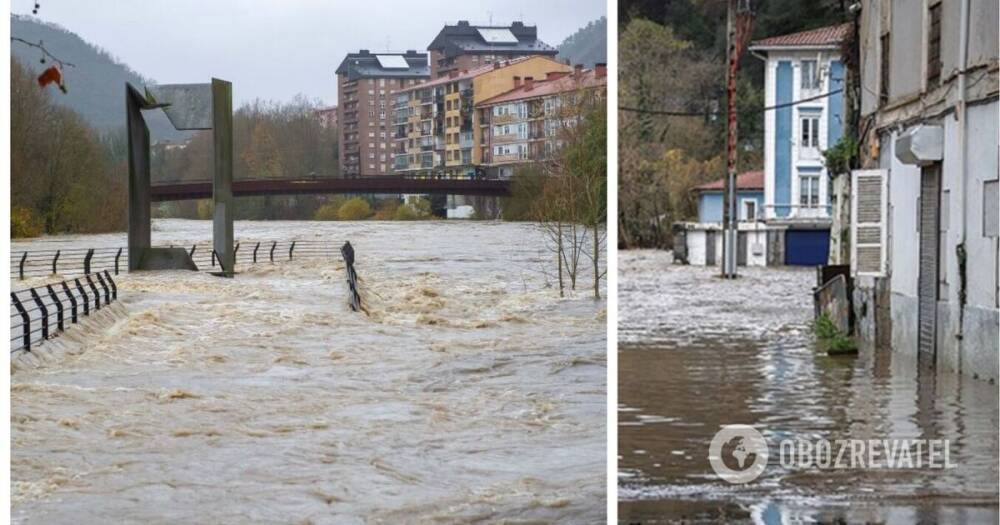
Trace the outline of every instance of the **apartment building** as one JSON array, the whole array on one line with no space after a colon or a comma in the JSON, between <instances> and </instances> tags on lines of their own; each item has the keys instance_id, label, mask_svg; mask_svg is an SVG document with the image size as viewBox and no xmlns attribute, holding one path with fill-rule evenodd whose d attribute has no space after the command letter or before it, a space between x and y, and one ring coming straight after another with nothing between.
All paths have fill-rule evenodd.
<instances>
[{"instance_id":1,"label":"apartment building","mask_svg":"<svg viewBox=\"0 0 1000 525\"><path fill-rule=\"evenodd\" d=\"M374 53L363 49L356 53L348 54L336 70L338 81L338 93L337 120L340 127L339 145L341 175L349 177L391 175L393 171L393 103L397 92L415 85L431 77L426 54L410 50L404 53Z\"/></svg>"},{"instance_id":2,"label":"apartment building","mask_svg":"<svg viewBox=\"0 0 1000 525\"><path fill-rule=\"evenodd\" d=\"M997 152L1000 81L998 77L998 2L928 0L917 2L867 0L860 3L858 26L860 105L859 140L862 169L851 174L851 265L855 282L854 305L859 337L868 342L913 356L924 364L995 382L998 378L998 327L1000 323L1000 242L998 238L998 182L1000 175Z\"/></svg>"},{"instance_id":3,"label":"apartment building","mask_svg":"<svg viewBox=\"0 0 1000 525\"><path fill-rule=\"evenodd\" d=\"M529 56L542 56L555 57L558 51L553 47L537 39L537 26L527 26L518 21L508 26L473 26L467 21L460 21L455 25L445 25L429 46L431 77L436 78L448 75L452 71L471 70L500 61L509 61L518 57Z\"/></svg>"},{"instance_id":4,"label":"apartment building","mask_svg":"<svg viewBox=\"0 0 1000 525\"><path fill-rule=\"evenodd\" d=\"M519 79L530 77L543 78L551 72L569 73L572 68L547 57L522 57L509 61L501 61L469 70L451 70L445 76L403 89L396 94L394 107L395 173L431 177L473 177L481 173L481 151L474 146L480 143L480 115L474 110L477 103L514 89Z\"/></svg>"},{"instance_id":5,"label":"apartment building","mask_svg":"<svg viewBox=\"0 0 1000 525\"><path fill-rule=\"evenodd\" d=\"M551 158L559 148L561 134L564 128L575 125L587 108L606 100L607 72L605 64L598 64L593 70L585 70L579 65L569 71L549 71L543 76L513 76L513 89L478 103L476 107L479 129L477 147L481 165L489 177L511 178L516 165L541 161Z\"/></svg>"},{"instance_id":6,"label":"apartment building","mask_svg":"<svg viewBox=\"0 0 1000 525\"><path fill-rule=\"evenodd\" d=\"M321 125L325 128L336 128L338 125L338 110L337 106L320 108L314 111L314 115L319 119Z\"/></svg>"},{"instance_id":7,"label":"apartment building","mask_svg":"<svg viewBox=\"0 0 1000 525\"><path fill-rule=\"evenodd\" d=\"M849 23L772 37L753 42L749 48L752 53L765 61L765 106L777 108L764 113L765 147L764 151L765 191L763 218L772 230L769 264L803 265L810 266L828 263L830 249L831 207L830 178L822 153L837 143L843 132L844 69L840 48L850 29Z\"/></svg>"}]
</instances>

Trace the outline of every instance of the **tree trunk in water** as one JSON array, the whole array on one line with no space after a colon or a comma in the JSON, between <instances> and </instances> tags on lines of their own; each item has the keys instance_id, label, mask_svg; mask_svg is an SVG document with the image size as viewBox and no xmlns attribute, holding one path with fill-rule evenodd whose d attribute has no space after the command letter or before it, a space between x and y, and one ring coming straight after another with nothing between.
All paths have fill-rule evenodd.
<instances>
[{"instance_id":1,"label":"tree trunk in water","mask_svg":"<svg viewBox=\"0 0 1000 525\"><path fill-rule=\"evenodd\" d=\"M558 276L560 297L564 297L563 265L563 256L564 258L563 248L562 227L561 222L557 222L557 226L558 230L557 235L557 250Z\"/></svg>"},{"instance_id":2,"label":"tree trunk in water","mask_svg":"<svg viewBox=\"0 0 1000 525\"><path fill-rule=\"evenodd\" d=\"M593 258L594 280L594 294L595 300L599 300L601 296L599 289L600 276L599 267L599 254L600 250L599 241L599 234L597 225L595 224L593 228Z\"/></svg>"}]
</instances>

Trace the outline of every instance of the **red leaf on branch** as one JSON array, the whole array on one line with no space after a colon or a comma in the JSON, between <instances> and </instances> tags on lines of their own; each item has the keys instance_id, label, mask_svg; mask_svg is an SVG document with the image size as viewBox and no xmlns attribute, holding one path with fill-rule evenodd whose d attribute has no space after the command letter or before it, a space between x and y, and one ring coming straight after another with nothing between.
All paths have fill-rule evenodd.
<instances>
[{"instance_id":1,"label":"red leaf on branch","mask_svg":"<svg viewBox=\"0 0 1000 525\"><path fill-rule=\"evenodd\" d=\"M48 84L55 83L64 94L68 91L63 83L61 71L55 66L51 66L44 71L37 79L40 87L45 88Z\"/></svg>"}]
</instances>

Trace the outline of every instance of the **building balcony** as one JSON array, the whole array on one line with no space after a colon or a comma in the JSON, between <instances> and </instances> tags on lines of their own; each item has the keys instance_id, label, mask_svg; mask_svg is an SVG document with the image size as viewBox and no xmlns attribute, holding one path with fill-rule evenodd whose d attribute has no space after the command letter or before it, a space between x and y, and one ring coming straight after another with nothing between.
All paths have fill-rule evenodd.
<instances>
[{"instance_id":1,"label":"building balcony","mask_svg":"<svg viewBox=\"0 0 1000 525\"><path fill-rule=\"evenodd\" d=\"M506 135L494 135L492 138L492 144L501 144L526 141L527 139L516 134L508 134Z\"/></svg>"},{"instance_id":2,"label":"building balcony","mask_svg":"<svg viewBox=\"0 0 1000 525\"><path fill-rule=\"evenodd\" d=\"M832 206L828 204L823 205L819 204L806 205L798 204L765 204L763 207L764 219L769 221L778 222L789 221L787 222L828 224L831 220Z\"/></svg>"},{"instance_id":3,"label":"building balcony","mask_svg":"<svg viewBox=\"0 0 1000 525\"><path fill-rule=\"evenodd\" d=\"M519 122L524 120L520 115L516 114L506 114L502 115L493 115L491 119L493 124L503 124L515 122Z\"/></svg>"},{"instance_id":4,"label":"building balcony","mask_svg":"<svg viewBox=\"0 0 1000 525\"><path fill-rule=\"evenodd\" d=\"M515 154L492 155L492 163L496 164L505 163L522 162L528 160L528 156L527 153L513 153Z\"/></svg>"}]
</instances>

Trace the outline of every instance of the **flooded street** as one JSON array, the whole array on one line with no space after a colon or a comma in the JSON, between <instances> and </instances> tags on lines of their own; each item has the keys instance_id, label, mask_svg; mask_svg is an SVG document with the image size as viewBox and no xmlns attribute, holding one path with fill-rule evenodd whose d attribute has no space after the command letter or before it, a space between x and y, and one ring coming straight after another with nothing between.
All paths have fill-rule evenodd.
<instances>
[{"instance_id":1,"label":"flooded street","mask_svg":"<svg viewBox=\"0 0 1000 525\"><path fill-rule=\"evenodd\" d=\"M624 251L619 254L619 519L624 523L654 523L675 520L783 523L822 521L901 523L997 523L998 386L969 378L917 373L914 364L885 352L864 352L854 357L830 357L815 350L811 330L813 269L773 268L742 268L739 281L717 279L717 268L670 265L670 253L659 251ZM951 470L783 468L774 445L781 439L949 439ZM708 462L708 445L714 433L726 424L753 424L769 442L771 451L764 474L751 483L733 486L717 477Z\"/></svg>"},{"instance_id":2,"label":"flooded street","mask_svg":"<svg viewBox=\"0 0 1000 525\"><path fill-rule=\"evenodd\" d=\"M350 312L342 260L314 258L238 267L234 280L181 271L121 275L118 300L108 321L75 326L43 348L44 359L15 359L11 390L12 519L16 523L363 523L503 521L603 522L605 514L606 310L586 289L561 300L543 271L552 267L540 233L527 224L464 222L379 223L235 222L236 240L328 240L337 247L348 239L357 250L357 268L372 317ZM153 245L188 244L210 240L211 224L204 221L158 220L153 223ZM65 237L15 243L11 250L125 245L123 234Z\"/></svg>"}]
</instances>

